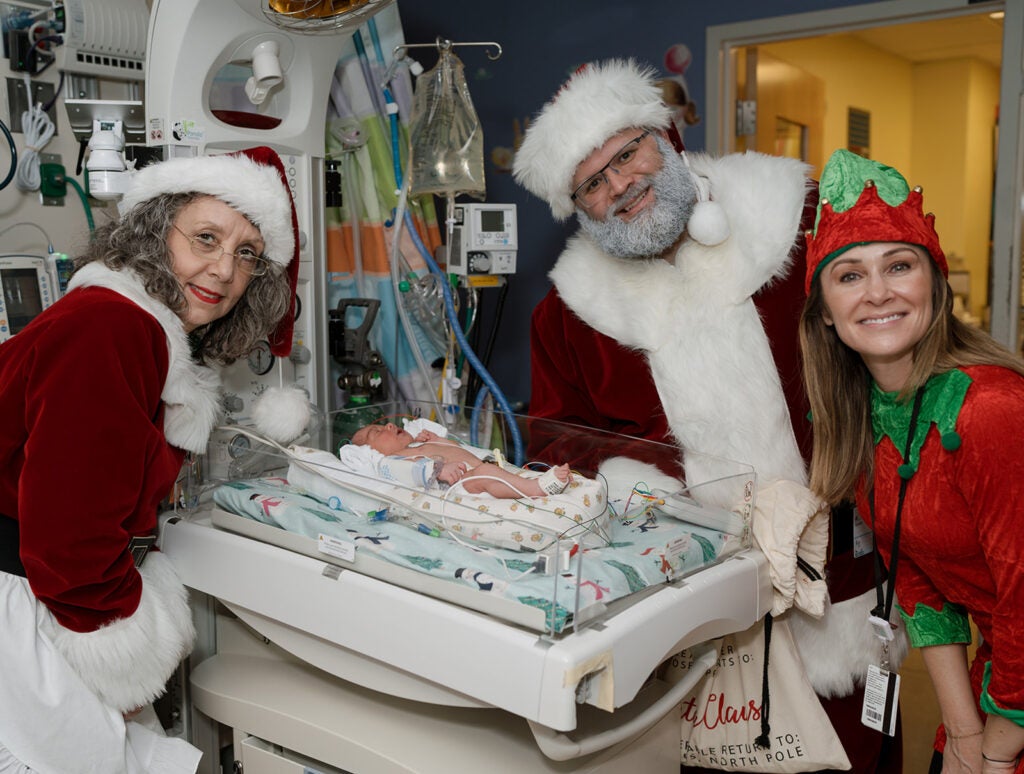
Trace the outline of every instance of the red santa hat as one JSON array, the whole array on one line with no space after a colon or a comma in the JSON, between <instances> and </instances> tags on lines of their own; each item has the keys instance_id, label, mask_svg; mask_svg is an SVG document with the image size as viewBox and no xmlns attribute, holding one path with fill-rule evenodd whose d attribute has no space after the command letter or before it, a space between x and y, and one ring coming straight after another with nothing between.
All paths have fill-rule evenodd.
<instances>
[{"instance_id":1,"label":"red santa hat","mask_svg":"<svg viewBox=\"0 0 1024 774\"><path fill-rule=\"evenodd\" d=\"M293 299L288 310L268 339L274 355L283 357L290 354L294 319L294 300L299 258L298 222L283 163L277 153L269 147L259 146L227 154L176 158L147 166L133 174L118 207L122 215L141 203L161 194L195 193L206 194L219 199L240 212L259 229L265 245L264 255L273 263L286 268Z\"/></svg>"},{"instance_id":2,"label":"red santa hat","mask_svg":"<svg viewBox=\"0 0 1024 774\"><path fill-rule=\"evenodd\" d=\"M899 242L917 245L925 249L944 276L948 277L948 267L934 224L934 214L923 214L921 187L911 189L903 176L893 168L839 148L832 155L823 170L819 185L819 203L815 229L807 232L807 269L805 279L805 292L809 293L815 276L831 261L854 246L874 242Z\"/></svg>"},{"instance_id":3,"label":"red santa hat","mask_svg":"<svg viewBox=\"0 0 1024 774\"><path fill-rule=\"evenodd\" d=\"M686 159L681 139L672 120L673 110L663 102L659 78L653 67L641 65L634 60L614 59L582 65L532 120L514 157L513 174L517 182L548 203L555 218L563 221L573 213L572 179L580 163L615 134L632 127L664 130L678 152ZM690 235L698 242L709 245L718 244L728 236L728 226L721 208L712 202L707 183L691 172L698 200L687 226Z\"/></svg>"},{"instance_id":4,"label":"red santa hat","mask_svg":"<svg viewBox=\"0 0 1024 774\"><path fill-rule=\"evenodd\" d=\"M662 102L662 90L655 82L655 71L632 60L613 59L605 62L591 63L580 67L531 121L514 159L513 174L516 180L531 192L548 202L556 219L565 220L573 213L572 180L579 163L616 133L632 127L667 129L671 124L671 109Z\"/></svg>"}]
</instances>

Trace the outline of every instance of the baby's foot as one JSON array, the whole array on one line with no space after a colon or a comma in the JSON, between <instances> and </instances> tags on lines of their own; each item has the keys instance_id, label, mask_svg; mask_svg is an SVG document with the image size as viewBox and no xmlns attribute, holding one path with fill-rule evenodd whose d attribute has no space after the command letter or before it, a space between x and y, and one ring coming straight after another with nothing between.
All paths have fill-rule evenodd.
<instances>
[{"instance_id":1,"label":"baby's foot","mask_svg":"<svg viewBox=\"0 0 1024 774\"><path fill-rule=\"evenodd\" d=\"M570 467L566 464L554 466L545 471L537 480L537 482L544 493L549 495L558 494L564 491L566 487L570 482L571 476Z\"/></svg>"}]
</instances>

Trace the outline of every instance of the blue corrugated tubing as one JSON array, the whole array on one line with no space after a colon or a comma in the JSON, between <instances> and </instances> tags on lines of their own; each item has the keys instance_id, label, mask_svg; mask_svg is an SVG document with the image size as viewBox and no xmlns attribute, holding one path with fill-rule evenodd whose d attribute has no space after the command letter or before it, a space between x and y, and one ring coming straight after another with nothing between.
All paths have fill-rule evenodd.
<instances>
[{"instance_id":1,"label":"blue corrugated tubing","mask_svg":"<svg viewBox=\"0 0 1024 774\"><path fill-rule=\"evenodd\" d=\"M518 467L523 465L524 455L521 435L508 402L495 381L482 362L471 348L458 322L458 317L447 278L424 245L417 232L407 207L405 213L405 222L414 243L432 272L440 278L447 312L453 332L463 353L470 362L471 366L476 369L482 380L508 418L509 431L512 438L514 450L514 462ZM477 446L478 421L479 405L474 407L470 430L472 444Z\"/></svg>"}]
</instances>

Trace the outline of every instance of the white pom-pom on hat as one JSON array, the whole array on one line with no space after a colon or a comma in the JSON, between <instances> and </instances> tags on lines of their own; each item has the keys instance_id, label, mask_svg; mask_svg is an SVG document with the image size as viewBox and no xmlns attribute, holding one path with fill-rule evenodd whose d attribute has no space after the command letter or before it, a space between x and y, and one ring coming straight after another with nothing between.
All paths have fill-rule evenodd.
<instances>
[{"instance_id":1,"label":"white pom-pom on hat","mask_svg":"<svg viewBox=\"0 0 1024 774\"><path fill-rule=\"evenodd\" d=\"M686 153L682 151L681 155L685 163L697 192L697 201L687 223L687 232L695 241L706 246L714 246L723 242L730 236L731 230L725 213L720 204L711 199L710 190L707 179L700 176L693 172Z\"/></svg>"},{"instance_id":2,"label":"white pom-pom on hat","mask_svg":"<svg viewBox=\"0 0 1024 774\"><path fill-rule=\"evenodd\" d=\"M269 438L281 444L286 444L293 441L303 434L310 423L312 416L311 404L305 391L296 387L270 387L258 396L253 405L252 419L258 431Z\"/></svg>"},{"instance_id":3,"label":"white pom-pom on hat","mask_svg":"<svg viewBox=\"0 0 1024 774\"><path fill-rule=\"evenodd\" d=\"M730 236L730 228L724 212L719 203L709 200L697 202L687 224L687 231L694 240L701 244L708 246L715 246L725 241Z\"/></svg>"}]
</instances>

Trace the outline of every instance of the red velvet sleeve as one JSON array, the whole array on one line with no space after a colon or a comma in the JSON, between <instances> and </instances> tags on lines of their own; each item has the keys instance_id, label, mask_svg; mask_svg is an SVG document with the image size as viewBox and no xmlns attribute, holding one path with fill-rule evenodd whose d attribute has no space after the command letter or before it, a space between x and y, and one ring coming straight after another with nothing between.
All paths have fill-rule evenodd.
<instances>
[{"instance_id":1,"label":"red velvet sleeve","mask_svg":"<svg viewBox=\"0 0 1024 774\"><path fill-rule=\"evenodd\" d=\"M34 594L48 606L62 625L74 631L90 631L115 618L132 615L140 599L142 582L126 549L130 537L155 529L154 493L146 489L157 465L170 465L163 436L161 395L168 359L165 335L154 319L133 304L122 300L79 308L80 314L56 315L40 333L32 332L33 344L23 361L27 442L17 491L22 560Z\"/></svg>"},{"instance_id":2,"label":"red velvet sleeve","mask_svg":"<svg viewBox=\"0 0 1024 774\"><path fill-rule=\"evenodd\" d=\"M578 468L592 470L602 457L626 455L656 465L672 475L680 475L678 456L647 361L642 353L626 348L582 322L552 289L533 311L531 329L531 395L529 413L532 418L548 419L622 435L615 439L604 437L604 446L592 433L591 443L580 433L559 432L551 426L546 433L542 423L531 423L529 457L553 464L568 462Z\"/></svg>"},{"instance_id":3,"label":"red velvet sleeve","mask_svg":"<svg viewBox=\"0 0 1024 774\"><path fill-rule=\"evenodd\" d=\"M797 443L805 460L811 459L812 429L808 416L809 404L803 382L798 330L799 320L805 297L803 286L806 269L806 245L803 232L812 227L816 212L817 190L815 185L808 193L798 236L790 255L791 265L787 274L761 289L754 297L780 377Z\"/></svg>"},{"instance_id":4,"label":"red velvet sleeve","mask_svg":"<svg viewBox=\"0 0 1024 774\"><path fill-rule=\"evenodd\" d=\"M551 290L533 311L531 331L531 388L530 415L559 420L661 442L671 441L667 423L645 358L642 353L628 349L586 325L566 307L555 290Z\"/></svg>"},{"instance_id":5,"label":"red velvet sleeve","mask_svg":"<svg viewBox=\"0 0 1024 774\"><path fill-rule=\"evenodd\" d=\"M995 591L990 610L970 612L992 650L992 671L989 694L1001 708L1024 710L1024 620L1024 520L1021 516L1021 504L1024 500L1024 379L1003 369L980 369L990 377L979 376L975 385L992 384L984 393L965 403L956 427L963 439L961 448L953 454L959 468L957 477L976 522L977 535L986 574L991 577L978 585L991 583Z\"/></svg>"}]
</instances>

